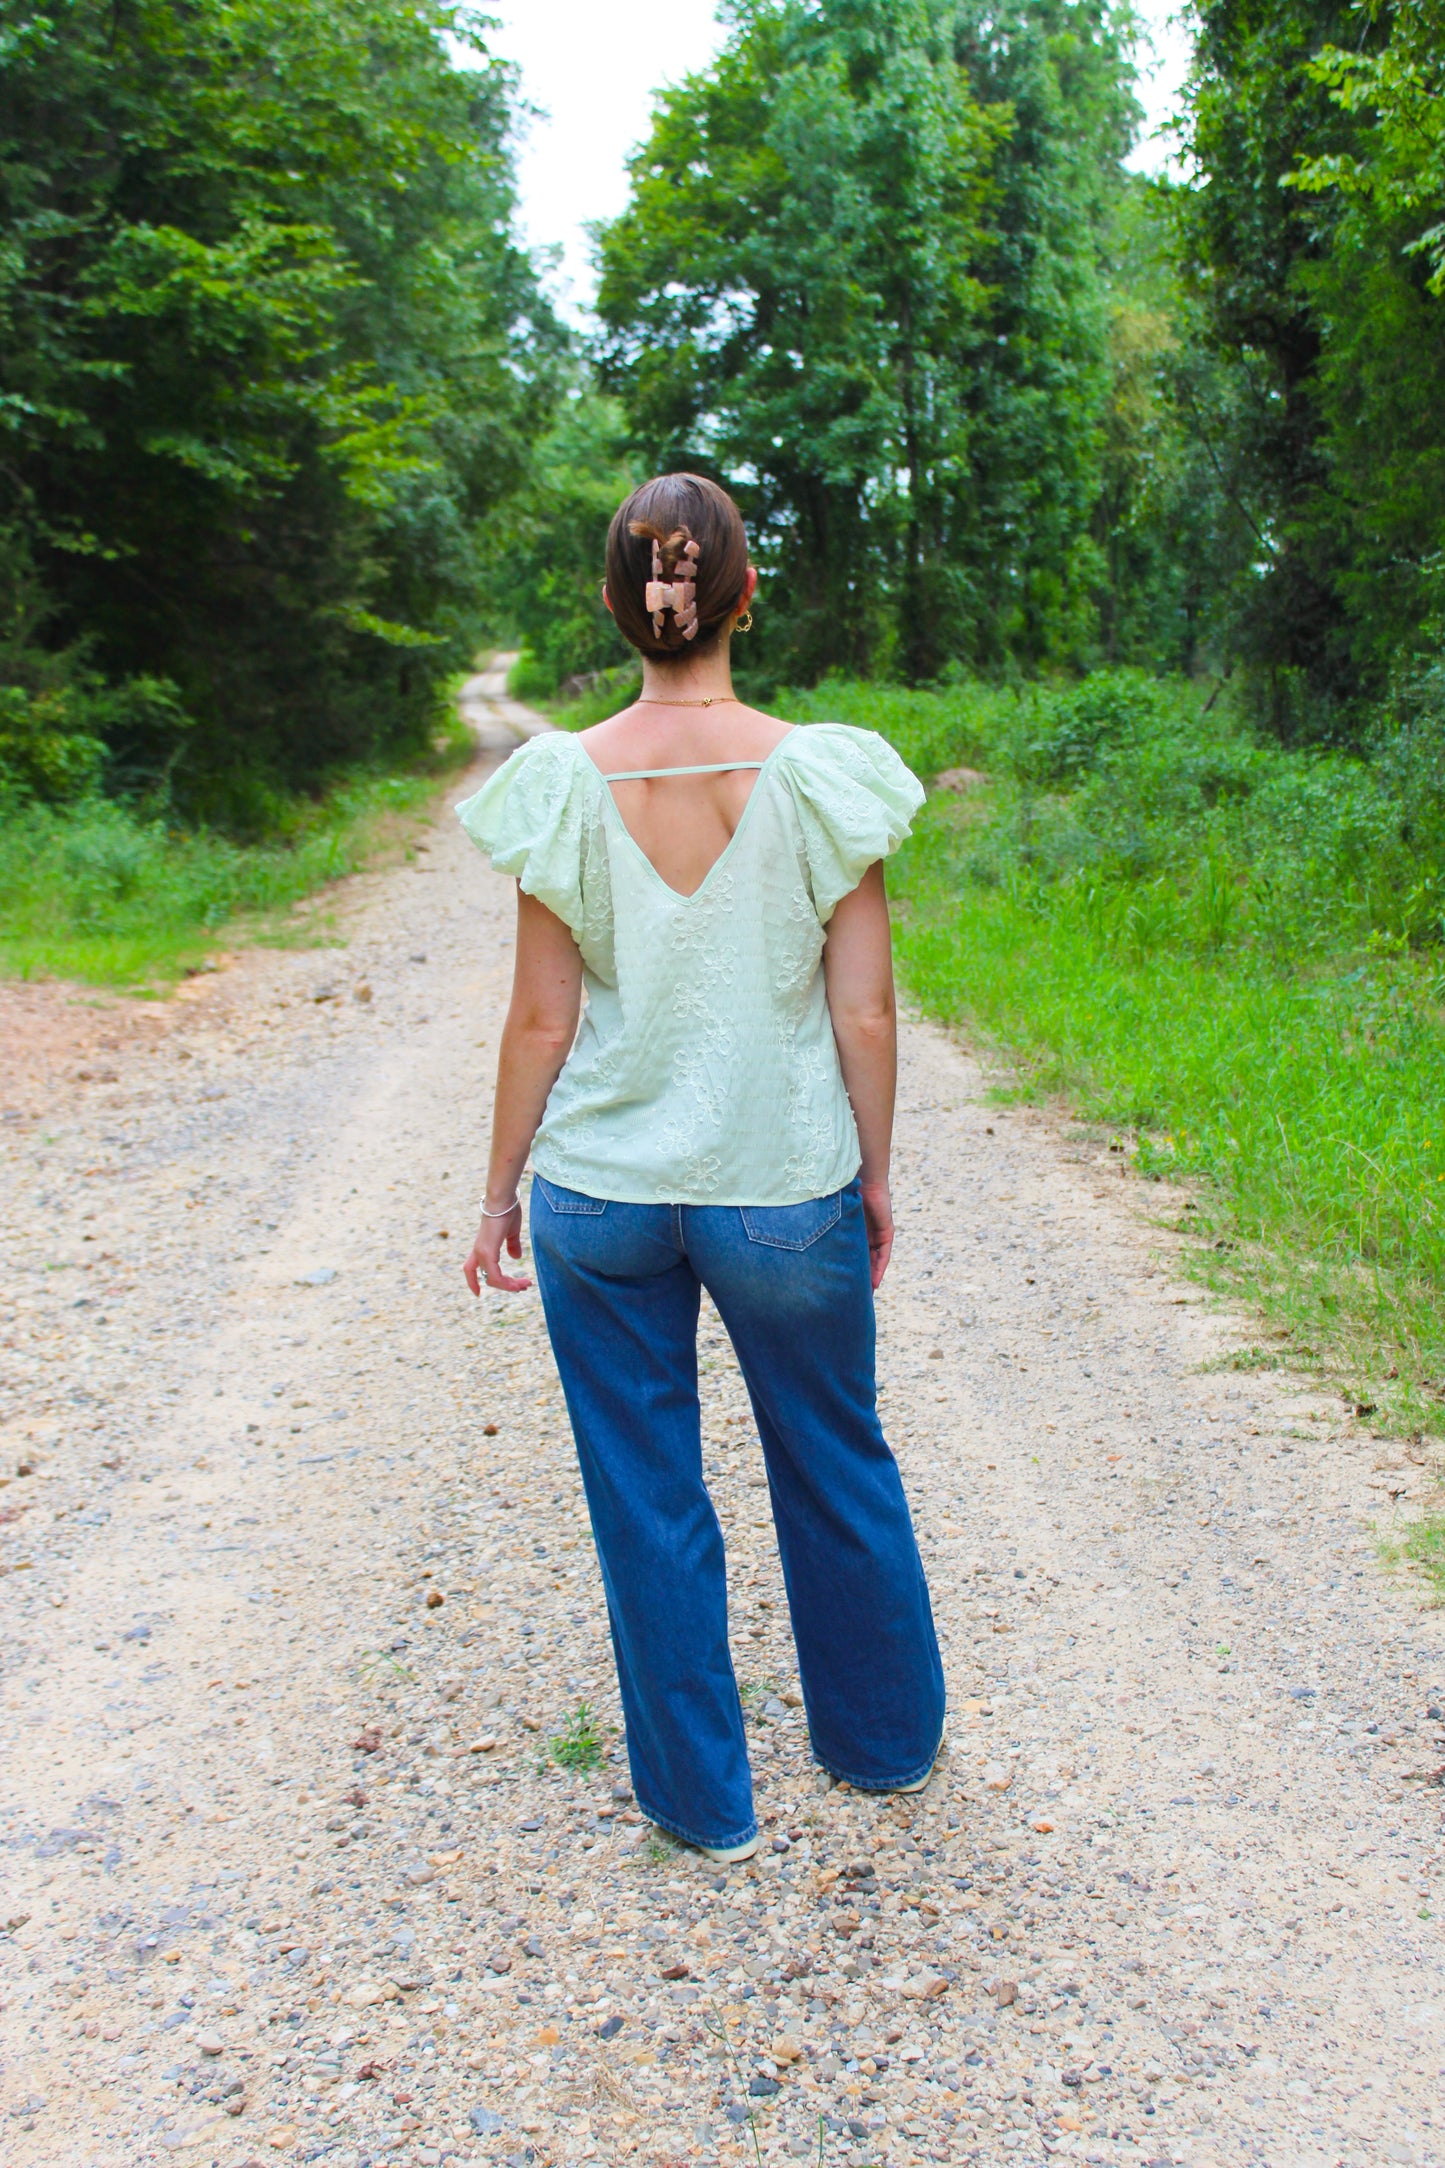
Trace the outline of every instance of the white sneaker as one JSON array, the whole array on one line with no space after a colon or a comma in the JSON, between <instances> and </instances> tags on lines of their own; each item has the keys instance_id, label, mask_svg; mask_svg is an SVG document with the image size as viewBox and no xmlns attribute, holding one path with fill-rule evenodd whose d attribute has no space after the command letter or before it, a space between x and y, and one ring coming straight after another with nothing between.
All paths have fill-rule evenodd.
<instances>
[{"instance_id":1,"label":"white sneaker","mask_svg":"<svg viewBox=\"0 0 1445 2168\"><path fill-rule=\"evenodd\" d=\"M757 1834L737 1846L727 1848L702 1846L693 1847L703 1856L720 1863L736 1863L748 1860L756 1855L760 1840Z\"/></svg>"},{"instance_id":2,"label":"white sneaker","mask_svg":"<svg viewBox=\"0 0 1445 2168\"><path fill-rule=\"evenodd\" d=\"M923 1776L911 1783L891 1787L891 1791L896 1795L921 1793L931 1781L937 1766L938 1756L935 1756L934 1762Z\"/></svg>"}]
</instances>

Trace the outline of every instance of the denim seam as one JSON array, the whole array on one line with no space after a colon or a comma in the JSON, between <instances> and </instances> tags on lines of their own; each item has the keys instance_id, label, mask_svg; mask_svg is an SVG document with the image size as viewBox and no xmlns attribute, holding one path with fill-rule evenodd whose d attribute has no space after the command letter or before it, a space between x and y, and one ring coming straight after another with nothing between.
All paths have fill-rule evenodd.
<instances>
[{"instance_id":1,"label":"denim seam","mask_svg":"<svg viewBox=\"0 0 1445 2168\"><path fill-rule=\"evenodd\" d=\"M938 1741L929 1757L914 1769L891 1780L881 1781L875 1778L859 1778L835 1767L818 1756L819 1762L836 1781L845 1782L853 1789L865 1792L887 1792L917 1782L932 1769L937 1760L943 1744L943 1734L941 1731Z\"/></svg>"},{"instance_id":2,"label":"denim seam","mask_svg":"<svg viewBox=\"0 0 1445 2168\"><path fill-rule=\"evenodd\" d=\"M829 1218L801 1240L781 1239L774 1235L754 1230L749 1214L759 1210L790 1209L769 1207L740 1207L740 1218L746 1238L753 1246L774 1248L796 1254L803 1253L839 1224L843 1215L843 1191L834 1194L834 1210Z\"/></svg>"},{"instance_id":3,"label":"denim seam","mask_svg":"<svg viewBox=\"0 0 1445 2168\"><path fill-rule=\"evenodd\" d=\"M701 1837L683 1829L663 1815L648 1807L639 1796L636 1803L648 1820L680 1841L702 1849L730 1849L749 1841L759 1832L755 1816L749 1826L736 1835L717 1837Z\"/></svg>"},{"instance_id":4,"label":"denim seam","mask_svg":"<svg viewBox=\"0 0 1445 2168\"><path fill-rule=\"evenodd\" d=\"M549 1210L558 1217L587 1217L600 1218L605 1214L609 1201L585 1197L581 1192L563 1192L558 1185L548 1185L542 1177L535 1177L534 1182ZM559 1201L565 1195L581 1200L576 1202Z\"/></svg>"}]
</instances>

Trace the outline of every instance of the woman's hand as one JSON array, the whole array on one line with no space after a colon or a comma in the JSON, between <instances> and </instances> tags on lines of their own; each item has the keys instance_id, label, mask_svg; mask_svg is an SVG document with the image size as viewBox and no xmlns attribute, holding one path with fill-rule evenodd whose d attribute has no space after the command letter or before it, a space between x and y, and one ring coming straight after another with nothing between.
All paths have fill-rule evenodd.
<instances>
[{"instance_id":1,"label":"woman's hand","mask_svg":"<svg viewBox=\"0 0 1445 2168\"><path fill-rule=\"evenodd\" d=\"M888 1183L866 1183L861 1184L861 1198L869 1247L871 1282L874 1292L878 1289L887 1270L894 1238L894 1225Z\"/></svg>"},{"instance_id":2,"label":"woman's hand","mask_svg":"<svg viewBox=\"0 0 1445 2168\"><path fill-rule=\"evenodd\" d=\"M481 1282L498 1291L521 1292L530 1287L531 1281L524 1277L510 1277L502 1268L502 1251L518 1260L522 1253L522 1207L519 1200L504 1217L483 1217L463 1269L465 1279L474 1296L480 1296Z\"/></svg>"}]
</instances>

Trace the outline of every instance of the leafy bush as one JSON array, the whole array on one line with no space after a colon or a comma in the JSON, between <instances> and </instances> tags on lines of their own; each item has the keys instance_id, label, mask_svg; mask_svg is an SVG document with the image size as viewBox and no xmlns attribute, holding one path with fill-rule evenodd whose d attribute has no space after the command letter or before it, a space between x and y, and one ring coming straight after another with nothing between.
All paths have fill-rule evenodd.
<instances>
[{"instance_id":1,"label":"leafy bush","mask_svg":"<svg viewBox=\"0 0 1445 2168\"><path fill-rule=\"evenodd\" d=\"M32 697L20 686L0 685L0 802L34 798L57 804L83 797L95 790L103 766L106 749L101 738L75 726L69 704L62 695Z\"/></svg>"},{"instance_id":2,"label":"leafy bush","mask_svg":"<svg viewBox=\"0 0 1445 2168\"><path fill-rule=\"evenodd\" d=\"M1072 782L1097 769L1106 755L1152 739L1167 722L1171 705L1163 686L1140 671L1100 672L1073 686L1035 692L1021 707L1021 726L1008 746L1009 764L1020 779L1042 784Z\"/></svg>"},{"instance_id":3,"label":"leafy bush","mask_svg":"<svg viewBox=\"0 0 1445 2168\"><path fill-rule=\"evenodd\" d=\"M357 777L315 802L294 802L284 809L290 833L282 841L248 846L209 831L182 832L113 801L95 797L60 807L33 800L0 818L0 968L21 976L62 976L127 986L173 978L204 955L221 927L285 911L326 883L359 868L395 828L398 818L418 809L436 788L433 775Z\"/></svg>"},{"instance_id":4,"label":"leafy bush","mask_svg":"<svg viewBox=\"0 0 1445 2168\"><path fill-rule=\"evenodd\" d=\"M887 738L917 775L927 780L954 764L990 763L992 753L1016 721L1020 701L1015 693L970 681L939 691L831 677L808 690L780 690L773 703L776 712L798 722L837 721L875 730Z\"/></svg>"},{"instance_id":5,"label":"leafy bush","mask_svg":"<svg viewBox=\"0 0 1445 2168\"><path fill-rule=\"evenodd\" d=\"M0 800L65 804L91 796L104 782L116 795L166 801L170 769L192 724L172 683L145 675L109 685L91 671L75 668L66 681L38 693L19 685L0 683Z\"/></svg>"},{"instance_id":6,"label":"leafy bush","mask_svg":"<svg viewBox=\"0 0 1445 2168\"><path fill-rule=\"evenodd\" d=\"M591 673L585 689L574 697L546 704L551 718L559 727L573 731L586 729L627 707L637 698L641 683L640 663L634 662ZM519 697L516 680L519 673L514 672L508 687Z\"/></svg>"},{"instance_id":7,"label":"leafy bush","mask_svg":"<svg viewBox=\"0 0 1445 2168\"><path fill-rule=\"evenodd\" d=\"M508 674L506 688L509 695L521 702L535 702L549 698L556 693L558 680L555 671L551 665L541 660L533 650L523 646Z\"/></svg>"}]
</instances>

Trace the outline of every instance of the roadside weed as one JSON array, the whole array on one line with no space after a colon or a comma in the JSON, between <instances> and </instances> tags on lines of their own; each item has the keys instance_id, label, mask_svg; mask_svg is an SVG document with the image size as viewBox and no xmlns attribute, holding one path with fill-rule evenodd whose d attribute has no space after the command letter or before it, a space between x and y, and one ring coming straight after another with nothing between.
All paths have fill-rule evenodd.
<instances>
[{"instance_id":1,"label":"roadside weed","mask_svg":"<svg viewBox=\"0 0 1445 2168\"><path fill-rule=\"evenodd\" d=\"M738 2084L746 2098L747 2080L723 2012L714 2003L712 2019L703 2018L703 2027L724 2049L732 2065ZM747 2123L758 2168L764 2168L759 2129L755 2113L750 2106L747 2110ZM823 2126L820 2117L820 2159Z\"/></svg>"},{"instance_id":2,"label":"roadside weed","mask_svg":"<svg viewBox=\"0 0 1445 2168\"><path fill-rule=\"evenodd\" d=\"M416 1674L387 1651L365 1651L357 1660L355 1668L358 1676L363 1683L414 1683Z\"/></svg>"},{"instance_id":3,"label":"roadside weed","mask_svg":"<svg viewBox=\"0 0 1445 2168\"><path fill-rule=\"evenodd\" d=\"M1445 1605L1445 1515L1436 1514L1427 1516L1381 1539L1379 1546L1381 1556L1387 1565L1412 1569L1424 1578L1433 1590L1435 1605Z\"/></svg>"},{"instance_id":4,"label":"roadside weed","mask_svg":"<svg viewBox=\"0 0 1445 2168\"><path fill-rule=\"evenodd\" d=\"M593 1712L584 1700L566 1721L561 1731L548 1739L550 1758L557 1766L577 1772L587 1772L600 1768L606 1757L606 1750Z\"/></svg>"},{"instance_id":5,"label":"roadside weed","mask_svg":"<svg viewBox=\"0 0 1445 2168\"><path fill-rule=\"evenodd\" d=\"M0 975L28 980L61 977L119 989L164 992L181 977L213 966L216 949L253 943L284 947L333 945L336 935L325 913L308 900L337 880L404 852L438 793L441 768L456 766L454 751L439 767L392 775L353 773L320 798L277 807L277 832L248 843L205 829L186 830L105 799L60 809L36 805L0 813Z\"/></svg>"}]
</instances>

